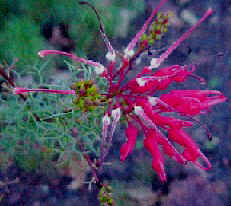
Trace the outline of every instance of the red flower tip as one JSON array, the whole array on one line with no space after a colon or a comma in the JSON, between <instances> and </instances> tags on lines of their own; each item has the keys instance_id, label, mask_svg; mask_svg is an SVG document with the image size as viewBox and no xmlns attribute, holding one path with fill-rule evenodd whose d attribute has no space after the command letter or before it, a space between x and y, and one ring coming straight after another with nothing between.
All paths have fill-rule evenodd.
<instances>
[{"instance_id":1,"label":"red flower tip","mask_svg":"<svg viewBox=\"0 0 231 206\"><path fill-rule=\"evenodd\" d=\"M185 133L183 129L176 129L172 128L168 130L168 138L173 141L186 148L190 150L191 151L195 152L199 149L195 142L191 139L187 133Z\"/></svg>"},{"instance_id":2,"label":"red flower tip","mask_svg":"<svg viewBox=\"0 0 231 206\"><path fill-rule=\"evenodd\" d=\"M120 160L121 162L125 160L130 152L131 152L131 147L127 142L123 144L120 149Z\"/></svg>"},{"instance_id":3,"label":"red flower tip","mask_svg":"<svg viewBox=\"0 0 231 206\"><path fill-rule=\"evenodd\" d=\"M185 149L183 153L184 158L188 161L190 161L196 166L200 168L200 169L207 170L211 169L212 165L211 164L207 158L199 149L194 151L192 151ZM206 162L207 167L204 167L198 160L201 158L204 162L205 164Z\"/></svg>"},{"instance_id":4,"label":"red flower tip","mask_svg":"<svg viewBox=\"0 0 231 206\"><path fill-rule=\"evenodd\" d=\"M184 164L186 163L186 159L178 152L167 138L158 130L153 133L154 136L153 136L156 140L158 144L162 145L163 151L169 156L174 159L179 163Z\"/></svg>"},{"instance_id":5,"label":"red flower tip","mask_svg":"<svg viewBox=\"0 0 231 206\"><path fill-rule=\"evenodd\" d=\"M167 94L163 94L160 98L161 100L175 109L180 113L192 116L197 115L204 111L209 111L210 107L216 104L226 101L226 97L220 92L216 90L174 90Z\"/></svg>"},{"instance_id":6,"label":"red flower tip","mask_svg":"<svg viewBox=\"0 0 231 206\"><path fill-rule=\"evenodd\" d=\"M188 161L190 161L195 165L204 170L207 170L211 168L211 164L209 161L201 151L194 141L182 130L184 129L169 129L168 134L169 140L170 138L173 142L174 141L184 147L185 149L182 155ZM207 167L202 166L198 160L199 158L203 158L202 159L207 165Z\"/></svg>"},{"instance_id":7,"label":"red flower tip","mask_svg":"<svg viewBox=\"0 0 231 206\"><path fill-rule=\"evenodd\" d=\"M167 181L166 174L164 168L164 160L160 151L155 137L156 137L155 134L156 134L155 130L148 130L147 134L146 132L146 137L144 140L144 146L151 154L153 159L152 162L152 167L157 173L160 178L161 181L163 182Z\"/></svg>"},{"instance_id":8,"label":"red flower tip","mask_svg":"<svg viewBox=\"0 0 231 206\"><path fill-rule=\"evenodd\" d=\"M120 149L120 161L124 161L126 158L132 151L136 143L136 139L138 132L138 130L134 125L129 122L128 125L128 126L126 130L127 142L122 145Z\"/></svg>"},{"instance_id":9,"label":"red flower tip","mask_svg":"<svg viewBox=\"0 0 231 206\"><path fill-rule=\"evenodd\" d=\"M164 164L162 163L164 162L158 161L153 158L152 163L152 167L157 173L162 183L163 182L167 182L167 179L166 174L164 168Z\"/></svg>"}]
</instances>

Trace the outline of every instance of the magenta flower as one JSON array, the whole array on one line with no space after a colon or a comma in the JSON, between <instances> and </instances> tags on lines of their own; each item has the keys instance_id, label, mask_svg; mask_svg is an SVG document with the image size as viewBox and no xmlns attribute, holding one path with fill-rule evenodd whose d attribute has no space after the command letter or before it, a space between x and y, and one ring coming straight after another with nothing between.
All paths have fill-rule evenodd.
<instances>
[{"instance_id":1,"label":"magenta flower","mask_svg":"<svg viewBox=\"0 0 231 206\"><path fill-rule=\"evenodd\" d=\"M95 98L95 102L90 102L91 104L98 105L102 102L107 103L105 109L105 114L102 120L103 124L101 146L101 162L106 157L107 145L111 144L114 131L121 117L127 122L126 136L128 140L121 146L120 153L120 158L123 162L134 148L136 143L136 138L139 131L144 132L144 146L152 156L152 166L159 176L162 182L167 180L164 168L164 159L160 150L159 146L161 146L164 153L178 162L184 164L191 161L194 165L206 170L212 167L209 161L200 150L196 143L192 139L184 130L185 127L190 127L196 122L193 117L210 111L211 107L226 100L226 97L220 92L216 90L174 90L167 94L163 94L159 97L153 97L156 91L160 90L164 90L172 83L182 83L190 76L196 78L201 83L205 83L203 79L194 74L195 69L195 65L175 65L159 69L153 72L152 69L159 67L168 56L204 21L212 14L212 9L208 9L199 21L179 38L158 58L153 58L149 66L145 66L134 78L126 82L125 77L129 71L135 70L135 60L139 57L141 53L148 51L150 39L143 39L144 33L152 31L151 26L154 17L167 0L161 0L160 4L152 13L141 29L128 45L122 55L118 52L114 50L105 34L101 25L101 32L108 51L106 57L109 62L107 66L104 66L100 63L78 57L76 55L56 50L43 50L38 53L42 57L52 54L64 55L69 57L74 61L94 66L96 74L98 74L108 82L108 88L107 92L99 95ZM21 88L15 88L13 93L20 94L27 92L43 92L59 94L71 94L80 97L90 97L88 90L89 86L85 86L78 90L74 88L70 90L27 89ZM168 21L168 16L162 15L163 21L156 20L159 24L163 25L163 30L154 30L154 36L158 36L164 29ZM171 142L175 142L183 147L184 150L182 154L173 146ZM179 114L177 118L165 115L174 113ZM199 161L201 159L206 163L207 167L203 166ZM180 119L179 115L188 119L189 121ZM164 133L168 134L166 137ZM116 62L120 59L119 63Z\"/></svg>"}]
</instances>

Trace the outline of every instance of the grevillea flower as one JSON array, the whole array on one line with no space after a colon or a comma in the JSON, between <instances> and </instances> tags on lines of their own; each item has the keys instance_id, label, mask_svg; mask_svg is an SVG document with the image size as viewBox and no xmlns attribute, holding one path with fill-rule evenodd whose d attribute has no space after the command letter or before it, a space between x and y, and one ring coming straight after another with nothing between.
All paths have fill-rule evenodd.
<instances>
[{"instance_id":1,"label":"grevillea flower","mask_svg":"<svg viewBox=\"0 0 231 206\"><path fill-rule=\"evenodd\" d=\"M43 92L59 94L71 94L77 98L73 101L83 112L88 112L90 107L102 106L104 102L105 114L103 118L101 152L101 160L103 161L105 157L105 144L111 144L114 131L119 122L127 122L126 135L126 142L121 146L120 153L120 158L123 162L131 152L135 146L138 132L143 131L144 135L144 146L152 156L152 166L159 176L162 182L167 180L164 168L164 159L161 151L159 147L162 146L162 151L179 163L184 164L191 162L196 166L206 170L212 167L210 162L200 150L198 146L184 130L185 127L192 127L194 123L198 123L193 117L210 111L211 107L226 100L226 97L220 92L216 90L173 90L166 94L162 94L160 97L154 96L155 92L161 90L165 90L171 83L183 83L188 77L192 77L196 79L201 83L205 83L202 78L194 74L196 67L193 65L174 65L157 69L166 58L204 21L213 13L212 9L208 9L200 20L180 37L164 52L157 58L152 59L149 66L145 66L133 79L126 81L126 76L128 72L135 71L136 65L136 59L140 58L140 54L148 51L154 41L158 40L166 30L170 15L167 14L157 15L156 20L153 20L156 15L167 0L161 0L159 5L151 14L141 29L131 41L124 51L123 55L115 50L111 45L105 33L102 24L100 28L101 33L108 51L106 57L108 61L108 65L104 66L100 63L78 57L73 54L55 50L43 50L39 52L40 57L44 57L51 54L68 56L74 61L93 66L95 68L95 72L108 82L108 88L106 93L101 94L95 85L95 82L83 81L75 83L70 90L27 89L23 88L14 88L14 94L21 94L27 92ZM172 142L179 144L183 149L182 154L173 146ZM201 158L207 166L203 166L199 161ZM153 73L152 69L156 69Z\"/></svg>"}]
</instances>

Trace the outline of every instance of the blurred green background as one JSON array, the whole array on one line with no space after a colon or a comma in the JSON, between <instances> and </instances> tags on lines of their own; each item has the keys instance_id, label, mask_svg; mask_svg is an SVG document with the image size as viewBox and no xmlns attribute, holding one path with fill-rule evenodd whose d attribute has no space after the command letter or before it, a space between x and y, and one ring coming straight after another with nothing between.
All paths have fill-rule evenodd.
<instances>
[{"instance_id":1,"label":"blurred green background","mask_svg":"<svg viewBox=\"0 0 231 206\"><path fill-rule=\"evenodd\" d=\"M100 37L98 26L98 22L94 13L89 7L79 5L77 0L69 0L65 1L59 0L41 0L37 1L31 0L0 0L0 57L1 61L12 62L16 56L19 60L17 66L24 70L29 66L33 65L38 59L37 52L42 49L57 49L69 52L75 52L80 55L89 55L94 58L98 59L104 55L104 45ZM107 33L110 38L114 36L120 36L125 37L127 34L127 25L132 17L133 18L144 9L144 2L133 0L119 0L115 1L101 0L90 0L89 2L95 5L102 17L105 27ZM121 29L121 21L124 25Z\"/></svg>"}]
</instances>

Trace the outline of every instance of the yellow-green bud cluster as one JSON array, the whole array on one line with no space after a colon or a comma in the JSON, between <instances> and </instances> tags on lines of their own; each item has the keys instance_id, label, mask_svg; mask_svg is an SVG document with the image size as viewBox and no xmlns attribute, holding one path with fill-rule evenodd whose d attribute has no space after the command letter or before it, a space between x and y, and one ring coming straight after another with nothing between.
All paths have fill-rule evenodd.
<instances>
[{"instance_id":1,"label":"yellow-green bud cluster","mask_svg":"<svg viewBox=\"0 0 231 206\"><path fill-rule=\"evenodd\" d=\"M159 12L155 20L151 25L147 34L143 34L142 38L141 39L141 44L145 41L147 42L148 46L152 45L156 40L160 40L164 33L166 33L168 29L169 18L170 18L174 15L170 12L166 13Z\"/></svg>"},{"instance_id":2,"label":"yellow-green bud cluster","mask_svg":"<svg viewBox=\"0 0 231 206\"><path fill-rule=\"evenodd\" d=\"M100 94L97 87L96 86L92 80L82 80L84 81L79 81L71 85L71 87L76 93L76 97L73 101L74 105L80 110L84 112L88 111L92 111L102 102L103 98Z\"/></svg>"},{"instance_id":3,"label":"yellow-green bud cluster","mask_svg":"<svg viewBox=\"0 0 231 206\"><path fill-rule=\"evenodd\" d=\"M99 200L101 205L110 206L114 205L113 204L112 193L112 188L109 186L104 186L100 189L99 196Z\"/></svg>"}]
</instances>

